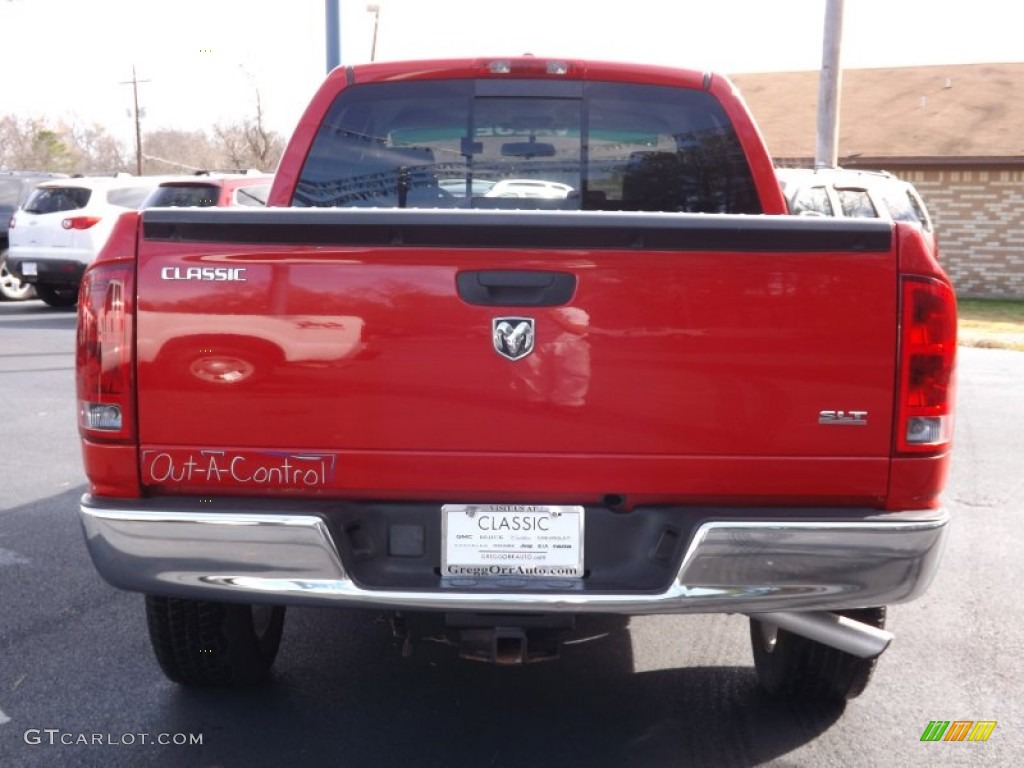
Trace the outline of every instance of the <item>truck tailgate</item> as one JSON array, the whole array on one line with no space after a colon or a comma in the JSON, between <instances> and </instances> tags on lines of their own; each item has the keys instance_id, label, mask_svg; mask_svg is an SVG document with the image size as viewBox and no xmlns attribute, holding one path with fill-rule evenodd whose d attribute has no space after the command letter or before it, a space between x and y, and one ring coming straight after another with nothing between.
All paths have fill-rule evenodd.
<instances>
[{"instance_id":1,"label":"truck tailgate","mask_svg":"<svg viewBox=\"0 0 1024 768\"><path fill-rule=\"evenodd\" d=\"M525 489L540 501L637 493L666 498L883 498L887 489L897 342L897 260L890 226L879 222L726 215L413 211L269 210L258 211L147 211L139 249L137 327L138 419L143 482L153 488L179 491L217 486L262 494L300 490L449 499L445 491L515 498Z\"/></svg>"}]
</instances>

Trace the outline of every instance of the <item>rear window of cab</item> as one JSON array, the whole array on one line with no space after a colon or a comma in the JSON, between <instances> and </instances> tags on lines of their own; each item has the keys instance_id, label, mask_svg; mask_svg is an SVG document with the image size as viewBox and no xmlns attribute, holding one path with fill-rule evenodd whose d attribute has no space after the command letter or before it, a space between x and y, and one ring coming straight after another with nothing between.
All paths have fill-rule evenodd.
<instances>
[{"instance_id":1,"label":"rear window of cab","mask_svg":"<svg viewBox=\"0 0 1024 768\"><path fill-rule=\"evenodd\" d=\"M295 189L292 205L321 207L510 208L738 213L761 213L761 207L749 166L726 113L714 96L702 90L623 83L566 81L466 79L363 84L350 87L340 92L319 129Z\"/></svg>"}]
</instances>

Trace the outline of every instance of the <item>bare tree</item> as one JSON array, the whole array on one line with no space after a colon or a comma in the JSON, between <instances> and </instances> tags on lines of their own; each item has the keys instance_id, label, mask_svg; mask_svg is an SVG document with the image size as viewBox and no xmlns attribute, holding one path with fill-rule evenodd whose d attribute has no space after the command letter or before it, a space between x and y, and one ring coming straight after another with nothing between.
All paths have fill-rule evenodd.
<instances>
[{"instance_id":1,"label":"bare tree","mask_svg":"<svg viewBox=\"0 0 1024 768\"><path fill-rule=\"evenodd\" d=\"M191 131L165 129L146 133L144 143L147 171L154 173L184 173L213 170L222 167L221 151L204 131Z\"/></svg>"},{"instance_id":2,"label":"bare tree","mask_svg":"<svg viewBox=\"0 0 1024 768\"><path fill-rule=\"evenodd\" d=\"M127 168L122 144L98 124L83 126L61 122L52 124L41 118L20 118L11 114L0 118L0 167L13 170L38 170L69 173L113 173Z\"/></svg>"},{"instance_id":3,"label":"bare tree","mask_svg":"<svg viewBox=\"0 0 1024 768\"><path fill-rule=\"evenodd\" d=\"M75 172L75 157L58 129L53 128L40 118L19 118L8 114L0 122L0 166L14 170L43 170L59 172Z\"/></svg>"},{"instance_id":4,"label":"bare tree","mask_svg":"<svg viewBox=\"0 0 1024 768\"><path fill-rule=\"evenodd\" d=\"M264 121L260 90L255 89L255 116L238 123L215 125L213 130L221 150L231 166L236 169L257 168L261 170L272 170L277 164L283 151L285 143L284 138L278 133L267 128Z\"/></svg>"},{"instance_id":5,"label":"bare tree","mask_svg":"<svg viewBox=\"0 0 1024 768\"><path fill-rule=\"evenodd\" d=\"M24 155L24 141L26 134L20 119L13 115L5 115L0 120L0 169L22 169L22 159Z\"/></svg>"},{"instance_id":6,"label":"bare tree","mask_svg":"<svg viewBox=\"0 0 1024 768\"><path fill-rule=\"evenodd\" d=\"M60 121L53 124L43 117L0 116L0 168L7 170L36 170L70 173L112 173L131 170L135 164L124 143L108 133L102 125ZM266 127L260 93L256 90L255 116L237 123L215 125L211 132L163 129L146 133L144 144L148 173L185 173L203 171L256 168L269 171L276 167L285 144L283 136Z\"/></svg>"},{"instance_id":7,"label":"bare tree","mask_svg":"<svg viewBox=\"0 0 1024 768\"><path fill-rule=\"evenodd\" d=\"M76 171L87 173L115 173L129 170L129 161L123 143L109 134L103 126L95 123L85 126L73 123L64 129L77 156Z\"/></svg>"}]
</instances>

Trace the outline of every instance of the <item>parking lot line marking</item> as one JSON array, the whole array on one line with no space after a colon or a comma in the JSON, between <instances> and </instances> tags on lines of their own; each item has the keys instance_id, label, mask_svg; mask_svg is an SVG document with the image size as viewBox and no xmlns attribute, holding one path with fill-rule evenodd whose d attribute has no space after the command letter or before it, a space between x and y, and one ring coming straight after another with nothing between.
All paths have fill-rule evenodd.
<instances>
[{"instance_id":1,"label":"parking lot line marking","mask_svg":"<svg viewBox=\"0 0 1024 768\"><path fill-rule=\"evenodd\" d=\"M0 548L0 566L16 565L21 564L26 564L30 562L28 559L11 550Z\"/></svg>"}]
</instances>

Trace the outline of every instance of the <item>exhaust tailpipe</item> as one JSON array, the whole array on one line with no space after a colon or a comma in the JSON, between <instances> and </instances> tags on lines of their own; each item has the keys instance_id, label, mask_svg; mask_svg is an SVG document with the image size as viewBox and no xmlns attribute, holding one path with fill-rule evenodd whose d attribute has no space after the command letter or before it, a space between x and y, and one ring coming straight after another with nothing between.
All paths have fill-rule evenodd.
<instances>
[{"instance_id":1,"label":"exhaust tailpipe","mask_svg":"<svg viewBox=\"0 0 1024 768\"><path fill-rule=\"evenodd\" d=\"M746 614L751 618L779 627L795 634L837 649L858 657L868 659L878 657L889 645L894 637L892 633L835 613L823 611L819 612L783 612Z\"/></svg>"}]
</instances>

